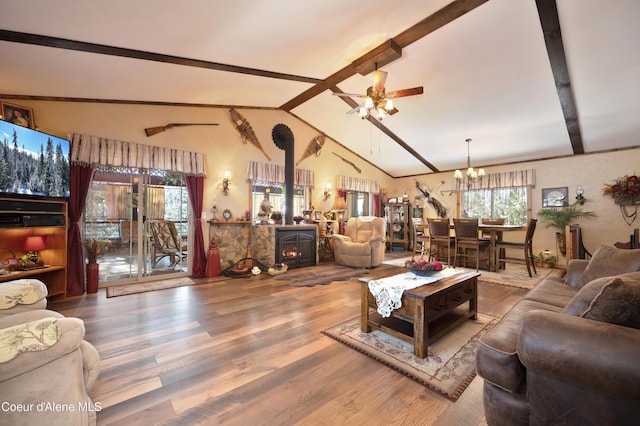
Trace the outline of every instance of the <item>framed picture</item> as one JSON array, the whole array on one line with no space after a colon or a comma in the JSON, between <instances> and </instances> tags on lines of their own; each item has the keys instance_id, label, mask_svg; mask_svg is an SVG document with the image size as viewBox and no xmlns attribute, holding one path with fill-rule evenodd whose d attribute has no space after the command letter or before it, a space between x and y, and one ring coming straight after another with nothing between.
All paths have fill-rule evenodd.
<instances>
[{"instance_id":1,"label":"framed picture","mask_svg":"<svg viewBox=\"0 0 640 426\"><path fill-rule=\"evenodd\" d=\"M560 207L568 205L568 187L559 187L557 188L550 188L542 189L542 207Z\"/></svg>"},{"instance_id":2,"label":"framed picture","mask_svg":"<svg viewBox=\"0 0 640 426\"><path fill-rule=\"evenodd\" d=\"M315 211L315 220L320 221L322 220L322 212L320 211Z\"/></svg>"},{"instance_id":3,"label":"framed picture","mask_svg":"<svg viewBox=\"0 0 640 426\"><path fill-rule=\"evenodd\" d=\"M33 129L35 130L33 109L8 103L2 102L1 101L0 105L2 116L4 120L9 122Z\"/></svg>"}]
</instances>

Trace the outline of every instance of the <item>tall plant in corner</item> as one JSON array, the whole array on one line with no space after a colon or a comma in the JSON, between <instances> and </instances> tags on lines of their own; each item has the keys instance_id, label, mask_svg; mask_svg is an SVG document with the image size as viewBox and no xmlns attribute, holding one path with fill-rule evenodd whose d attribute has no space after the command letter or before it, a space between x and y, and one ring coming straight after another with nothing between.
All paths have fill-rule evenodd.
<instances>
[{"instance_id":1,"label":"tall plant in corner","mask_svg":"<svg viewBox=\"0 0 640 426\"><path fill-rule=\"evenodd\" d=\"M564 255L566 255L566 227L571 225L580 219L591 219L596 217L595 213L591 211L585 211L581 209L586 199L582 199L582 203L580 200L568 205L561 207L548 208L538 211L537 216L548 227L552 227L557 228L556 236L560 252Z\"/></svg>"}]
</instances>

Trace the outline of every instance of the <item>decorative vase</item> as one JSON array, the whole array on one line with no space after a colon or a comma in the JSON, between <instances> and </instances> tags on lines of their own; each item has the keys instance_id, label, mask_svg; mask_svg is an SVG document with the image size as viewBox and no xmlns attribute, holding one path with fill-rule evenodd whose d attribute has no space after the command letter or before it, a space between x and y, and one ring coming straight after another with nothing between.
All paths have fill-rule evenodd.
<instances>
[{"instance_id":1,"label":"decorative vase","mask_svg":"<svg viewBox=\"0 0 640 426\"><path fill-rule=\"evenodd\" d=\"M87 293L95 293L98 291L99 273L99 265L96 260L89 260L86 266L86 289Z\"/></svg>"}]
</instances>

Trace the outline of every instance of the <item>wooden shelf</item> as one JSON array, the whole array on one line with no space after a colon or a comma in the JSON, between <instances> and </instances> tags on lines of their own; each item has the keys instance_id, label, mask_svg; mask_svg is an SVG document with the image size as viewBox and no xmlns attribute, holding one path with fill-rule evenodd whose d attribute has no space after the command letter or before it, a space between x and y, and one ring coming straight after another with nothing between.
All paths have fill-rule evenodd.
<instances>
[{"instance_id":1,"label":"wooden shelf","mask_svg":"<svg viewBox=\"0 0 640 426\"><path fill-rule=\"evenodd\" d=\"M26 237L35 235L42 236L45 242L46 248L38 253L39 257L45 262L46 267L22 271L12 271L0 276L0 283L21 278L36 278L44 282L48 289L48 297L60 299L66 298L67 276L67 227L68 223L67 208L67 201L63 199L4 197L0 197L0 249L0 258L5 259L14 256L18 258L25 254L23 247Z\"/></svg>"}]
</instances>

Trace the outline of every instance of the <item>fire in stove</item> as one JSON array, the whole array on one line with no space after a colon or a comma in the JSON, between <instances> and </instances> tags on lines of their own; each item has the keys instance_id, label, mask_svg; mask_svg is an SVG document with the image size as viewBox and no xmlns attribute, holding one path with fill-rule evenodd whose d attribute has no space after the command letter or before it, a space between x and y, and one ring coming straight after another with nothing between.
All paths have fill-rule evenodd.
<instances>
[{"instance_id":1,"label":"fire in stove","mask_svg":"<svg viewBox=\"0 0 640 426\"><path fill-rule=\"evenodd\" d=\"M302 256L302 252L298 250L296 246L294 245L295 246L285 247L281 252L281 256L282 254L283 259L288 259L297 258L301 256Z\"/></svg>"}]
</instances>

